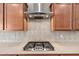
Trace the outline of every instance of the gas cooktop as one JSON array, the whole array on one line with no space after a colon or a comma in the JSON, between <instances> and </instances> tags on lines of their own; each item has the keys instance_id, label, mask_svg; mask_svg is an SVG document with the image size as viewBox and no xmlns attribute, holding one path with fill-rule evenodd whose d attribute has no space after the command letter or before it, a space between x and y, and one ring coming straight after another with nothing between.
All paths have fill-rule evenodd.
<instances>
[{"instance_id":1,"label":"gas cooktop","mask_svg":"<svg viewBox=\"0 0 79 59\"><path fill-rule=\"evenodd\" d=\"M54 47L49 43L51 42L46 41L48 42L29 42L24 46L23 50L26 51L53 51L54 49Z\"/></svg>"}]
</instances>

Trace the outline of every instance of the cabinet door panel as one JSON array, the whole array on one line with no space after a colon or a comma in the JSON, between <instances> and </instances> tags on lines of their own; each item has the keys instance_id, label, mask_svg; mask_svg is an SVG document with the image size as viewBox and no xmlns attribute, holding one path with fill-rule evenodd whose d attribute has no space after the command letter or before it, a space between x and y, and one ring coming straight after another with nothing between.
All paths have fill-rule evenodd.
<instances>
[{"instance_id":1,"label":"cabinet door panel","mask_svg":"<svg viewBox=\"0 0 79 59\"><path fill-rule=\"evenodd\" d=\"M4 4L0 3L0 30L3 30L3 5Z\"/></svg>"},{"instance_id":2,"label":"cabinet door panel","mask_svg":"<svg viewBox=\"0 0 79 59\"><path fill-rule=\"evenodd\" d=\"M53 18L54 16L53 21L53 29L56 30L72 30L72 4L67 4L61 3L63 4L53 4L54 8L53 7L54 14Z\"/></svg>"},{"instance_id":3,"label":"cabinet door panel","mask_svg":"<svg viewBox=\"0 0 79 59\"><path fill-rule=\"evenodd\" d=\"M74 9L74 14L73 17L74 15L73 22L73 29L75 30L79 30L79 4L74 4L73 8L74 7L73 11Z\"/></svg>"},{"instance_id":4,"label":"cabinet door panel","mask_svg":"<svg viewBox=\"0 0 79 59\"><path fill-rule=\"evenodd\" d=\"M23 16L24 18L23 13L23 4L7 4L6 2L5 7L5 12L6 16L5 14L6 22L6 27L5 25L6 30L24 30L24 20Z\"/></svg>"}]
</instances>

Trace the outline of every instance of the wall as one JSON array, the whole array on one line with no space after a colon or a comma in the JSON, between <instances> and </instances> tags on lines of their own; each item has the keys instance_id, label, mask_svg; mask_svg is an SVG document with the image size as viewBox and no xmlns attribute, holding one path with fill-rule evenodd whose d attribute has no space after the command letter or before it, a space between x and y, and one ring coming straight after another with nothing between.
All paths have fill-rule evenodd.
<instances>
[{"instance_id":1,"label":"wall","mask_svg":"<svg viewBox=\"0 0 79 59\"><path fill-rule=\"evenodd\" d=\"M7 42L11 42L9 43L14 42L21 42L25 40L28 42L29 41L49 41L62 42L67 42L65 41L70 42L75 42L73 41L79 42L79 31L55 31L51 32L50 29L50 20L49 19L45 20L47 19L43 20L30 20L29 22L29 26L27 27L29 27L28 31L16 31L10 32L12 31L8 32L10 31L6 32L7 31L1 31L0 34L0 42L4 42L2 43Z\"/></svg>"}]
</instances>

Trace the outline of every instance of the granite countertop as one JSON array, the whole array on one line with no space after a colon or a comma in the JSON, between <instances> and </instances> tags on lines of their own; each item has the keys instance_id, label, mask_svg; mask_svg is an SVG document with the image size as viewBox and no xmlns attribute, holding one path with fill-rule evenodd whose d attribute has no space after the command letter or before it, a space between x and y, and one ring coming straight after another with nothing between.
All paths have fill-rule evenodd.
<instances>
[{"instance_id":1,"label":"granite countertop","mask_svg":"<svg viewBox=\"0 0 79 59\"><path fill-rule=\"evenodd\" d=\"M79 43L75 42L52 42L50 43L54 46L55 50L56 51L23 51L23 48L26 43L24 42L20 43L0 43L0 54L79 54L79 46L78 48L79 44Z\"/></svg>"}]
</instances>

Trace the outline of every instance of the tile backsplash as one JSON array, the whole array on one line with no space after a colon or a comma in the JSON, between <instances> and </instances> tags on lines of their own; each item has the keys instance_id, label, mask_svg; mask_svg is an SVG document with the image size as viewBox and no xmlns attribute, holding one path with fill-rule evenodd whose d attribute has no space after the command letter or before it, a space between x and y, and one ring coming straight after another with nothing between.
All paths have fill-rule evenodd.
<instances>
[{"instance_id":1,"label":"tile backsplash","mask_svg":"<svg viewBox=\"0 0 79 59\"><path fill-rule=\"evenodd\" d=\"M66 41L70 42L68 41L72 42L76 41L77 43L79 40L79 31L55 31L51 32L50 27L50 20L48 19L44 20L35 20L31 21L33 20L29 21L28 26L29 24L28 28L29 26L28 31L0 31L0 42L21 42L25 40L28 41L57 41L66 42Z\"/></svg>"}]
</instances>

